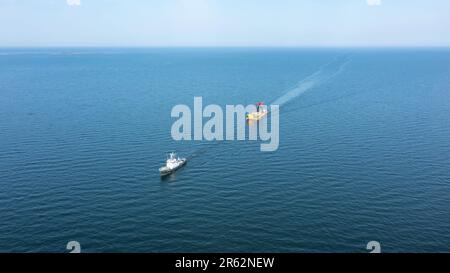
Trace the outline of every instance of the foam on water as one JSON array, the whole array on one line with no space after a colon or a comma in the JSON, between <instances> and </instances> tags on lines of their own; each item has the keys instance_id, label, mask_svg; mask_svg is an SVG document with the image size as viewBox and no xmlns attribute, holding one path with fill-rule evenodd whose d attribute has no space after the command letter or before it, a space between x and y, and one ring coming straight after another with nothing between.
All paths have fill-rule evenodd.
<instances>
[{"instance_id":1,"label":"foam on water","mask_svg":"<svg viewBox=\"0 0 450 273\"><path fill-rule=\"evenodd\" d=\"M302 80L292 89L289 90L270 104L277 105L281 106L287 103L308 91L309 90L327 82L342 72L347 64L351 61L348 56L341 56L329 63L320 68L319 70Z\"/></svg>"}]
</instances>

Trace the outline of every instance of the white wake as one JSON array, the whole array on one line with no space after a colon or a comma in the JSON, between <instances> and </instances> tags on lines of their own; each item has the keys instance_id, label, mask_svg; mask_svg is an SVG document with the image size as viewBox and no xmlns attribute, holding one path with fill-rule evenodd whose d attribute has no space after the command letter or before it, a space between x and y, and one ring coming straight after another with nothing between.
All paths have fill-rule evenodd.
<instances>
[{"instance_id":1,"label":"white wake","mask_svg":"<svg viewBox=\"0 0 450 273\"><path fill-rule=\"evenodd\" d=\"M311 75L300 81L294 88L289 90L284 94L271 103L271 105L277 105L281 106L296 98L301 95L310 90L318 86L327 82L342 72L347 64L351 61L348 56L342 56L323 66L317 71Z\"/></svg>"}]
</instances>

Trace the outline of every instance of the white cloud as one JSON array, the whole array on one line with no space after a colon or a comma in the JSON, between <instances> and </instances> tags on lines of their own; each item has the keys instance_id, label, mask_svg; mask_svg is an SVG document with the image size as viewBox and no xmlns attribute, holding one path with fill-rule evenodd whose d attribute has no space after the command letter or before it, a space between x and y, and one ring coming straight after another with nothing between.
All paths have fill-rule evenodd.
<instances>
[{"instance_id":1,"label":"white cloud","mask_svg":"<svg viewBox=\"0 0 450 273\"><path fill-rule=\"evenodd\" d=\"M367 1L367 5L372 6L379 6L383 3L382 2L381 0L365 0Z\"/></svg>"},{"instance_id":2,"label":"white cloud","mask_svg":"<svg viewBox=\"0 0 450 273\"><path fill-rule=\"evenodd\" d=\"M67 4L67 5L72 6L80 6L81 4L81 0L66 0Z\"/></svg>"}]
</instances>

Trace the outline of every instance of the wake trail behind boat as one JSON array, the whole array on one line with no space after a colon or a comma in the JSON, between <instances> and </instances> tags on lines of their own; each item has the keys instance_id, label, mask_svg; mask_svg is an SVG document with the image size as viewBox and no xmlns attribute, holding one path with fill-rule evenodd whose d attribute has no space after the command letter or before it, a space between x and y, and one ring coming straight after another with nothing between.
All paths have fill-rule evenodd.
<instances>
[{"instance_id":1,"label":"wake trail behind boat","mask_svg":"<svg viewBox=\"0 0 450 273\"><path fill-rule=\"evenodd\" d=\"M307 91L325 83L343 71L345 67L350 61L349 55L339 57L327 64L323 66L316 72L301 81L292 89L291 89L284 94L273 102L272 105L277 105L281 106L287 103L301 95ZM217 141L212 144L202 146L198 148L187 157L188 160L198 157L204 154L212 149L212 148L217 147L220 142Z\"/></svg>"},{"instance_id":2,"label":"wake trail behind boat","mask_svg":"<svg viewBox=\"0 0 450 273\"><path fill-rule=\"evenodd\" d=\"M318 71L307 77L298 83L294 88L289 90L283 95L270 104L277 105L281 106L287 103L308 91L320 85L325 83L343 71L346 65L351 61L348 55L342 56L323 66Z\"/></svg>"}]
</instances>

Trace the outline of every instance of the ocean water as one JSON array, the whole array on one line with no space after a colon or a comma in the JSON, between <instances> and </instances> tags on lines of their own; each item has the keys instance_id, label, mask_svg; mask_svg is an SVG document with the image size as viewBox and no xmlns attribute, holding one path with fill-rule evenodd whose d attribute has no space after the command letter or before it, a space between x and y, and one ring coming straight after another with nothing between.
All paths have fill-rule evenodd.
<instances>
[{"instance_id":1,"label":"ocean water","mask_svg":"<svg viewBox=\"0 0 450 273\"><path fill-rule=\"evenodd\" d=\"M374 240L380 242L383 252L450 252L450 49L94 49L0 49L0 252L66 252L67 241L79 241L83 252L367 252L366 243ZM174 141L169 133L173 122L169 112L177 104L193 105L193 96L202 96L204 104L251 104L258 101L281 102L280 119L280 146L276 152L262 153L259 142L239 141L228 142ZM164 162L165 154L172 150L190 158L187 166L168 179L160 180L158 169Z\"/></svg>"}]
</instances>

